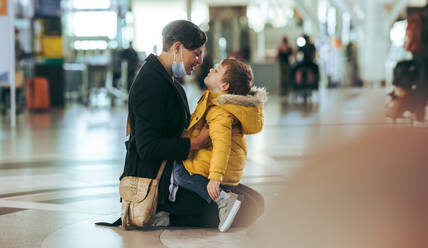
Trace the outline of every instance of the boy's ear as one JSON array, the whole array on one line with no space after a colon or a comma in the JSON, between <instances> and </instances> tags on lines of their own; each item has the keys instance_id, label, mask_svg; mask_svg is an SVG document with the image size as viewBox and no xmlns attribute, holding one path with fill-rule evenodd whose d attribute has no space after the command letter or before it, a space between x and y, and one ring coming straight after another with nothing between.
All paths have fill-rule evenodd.
<instances>
[{"instance_id":1,"label":"boy's ear","mask_svg":"<svg viewBox=\"0 0 428 248\"><path fill-rule=\"evenodd\" d=\"M228 91L230 87L230 84L227 82L223 82L221 85L221 89L224 91Z\"/></svg>"}]
</instances>

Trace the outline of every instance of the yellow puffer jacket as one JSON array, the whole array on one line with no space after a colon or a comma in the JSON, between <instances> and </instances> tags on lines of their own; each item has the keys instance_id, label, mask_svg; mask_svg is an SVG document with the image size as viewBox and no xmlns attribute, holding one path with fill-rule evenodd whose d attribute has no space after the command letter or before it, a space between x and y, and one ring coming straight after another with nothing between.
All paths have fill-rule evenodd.
<instances>
[{"instance_id":1,"label":"yellow puffer jacket","mask_svg":"<svg viewBox=\"0 0 428 248\"><path fill-rule=\"evenodd\" d=\"M212 141L212 146L206 148L191 152L188 157L183 163L190 174L198 174L213 180L221 181L221 184L228 185L237 185L241 179L247 155L247 149L246 140L244 134L254 134L261 131L264 124L263 105L267 98L267 92L263 89L253 88L250 95L245 96L220 93L216 93L209 91L205 91L191 117L190 124L184 135L186 137L194 137L198 135L206 123L208 124L210 137Z\"/></svg>"}]
</instances>

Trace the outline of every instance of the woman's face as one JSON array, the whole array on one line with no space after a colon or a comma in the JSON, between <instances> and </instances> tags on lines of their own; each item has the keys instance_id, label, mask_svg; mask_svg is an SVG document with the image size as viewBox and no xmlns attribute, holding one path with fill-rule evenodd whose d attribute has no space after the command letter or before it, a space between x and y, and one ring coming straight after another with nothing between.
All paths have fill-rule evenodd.
<instances>
[{"instance_id":1,"label":"woman's face","mask_svg":"<svg viewBox=\"0 0 428 248\"><path fill-rule=\"evenodd\" d=\"M205 47L204 45L194 50L189 50L181 46L182 48L183 60L186 72L187 75L191 75L191 74L195 67L203 63L203 54ZM179 57L177 58L180 58L180 54Z\"/></svg>"}]
</instances>

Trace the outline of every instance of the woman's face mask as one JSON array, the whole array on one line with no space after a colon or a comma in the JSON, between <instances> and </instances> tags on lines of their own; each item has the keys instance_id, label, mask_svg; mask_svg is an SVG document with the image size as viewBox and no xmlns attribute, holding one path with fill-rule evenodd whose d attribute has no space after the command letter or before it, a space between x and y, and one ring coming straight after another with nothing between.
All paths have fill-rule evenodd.
<instances>
[{"instance_id":1,"label":"woman's face mask","mask_svg":"<svg viewBox=\"0 0 428 248\"><path fill-rule=\"evenodd\" d=\"M176 55L174 52L174 60L172 66L172 72L173 76L177 78L181 78L185 76L186 72L183 60L182 50L182 46L180 49L180 52L181 60L178 64L176 61Z\"/></svg>"}]
</instances>

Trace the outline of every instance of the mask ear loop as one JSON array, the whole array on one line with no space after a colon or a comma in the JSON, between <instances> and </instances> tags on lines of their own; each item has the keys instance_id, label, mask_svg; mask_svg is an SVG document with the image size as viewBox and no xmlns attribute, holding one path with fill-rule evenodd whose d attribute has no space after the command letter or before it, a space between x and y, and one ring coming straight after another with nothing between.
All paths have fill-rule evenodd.
<instances>
[{"instance_id":1,"label":"mask ear loop","mask_svg":"<svg viewBox=\"0 0 428 248\"><path fill-rule=\"evenodd\" d=\"M182 47L180 47L180 51L181 61L184 62L183 60L182 51Z\"/></svg>"}]
</instances>

